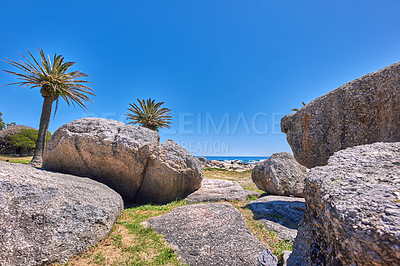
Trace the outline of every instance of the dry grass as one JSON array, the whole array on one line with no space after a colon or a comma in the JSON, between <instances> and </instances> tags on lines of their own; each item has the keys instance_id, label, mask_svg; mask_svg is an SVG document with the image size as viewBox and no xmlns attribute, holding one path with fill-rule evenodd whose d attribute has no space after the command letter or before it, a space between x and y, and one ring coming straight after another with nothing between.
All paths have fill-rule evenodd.
<instances>
[{"instance_id":1,"label":"dry grass","mask_svg":"<svg viewBox=\"0 0 400 266\"><path fill-rule=\"evenodd\" d=\"M122 215L118 219L109 236L83 253L71 259L66 265L160 265L184 265L178 258L177 254L169 247L163 237L157 233L150 227L144 227L141 223L149 218L167 213L174 208L185 205L185 201L179 201L164 205L146 205L125 209Z\"/></svg>"},{"instance_id":2,"label":"dry grass","mask_svg":"<svg viewBox=\"0 0 400 266\"><path fill-rule=\"evenodd\" d=\"M27 164L32 160L32 156L28 157L20 157L5 155L0 155L0 161L6 161L12 163L16 163Z\"/></svg>"},{"instance_id":3,"label":"dry grass","mask_svg":"<svg viewBox=\"0 0 400 266\"><path fill-rule=\"evenodd\" d=\"M204 177L207 178L214 179L218 179L234 181L238 183L246 190L255 191L260 193L264 193L264 191L259 190L254 183L251 178L252 170L245 171L241 172L235 171L231 171L214 168L205 168L203 169Z\"/></svg>"},{"instance_id":4,"label":"dry grass","mask_svg":"<svg viewBox=\"0 0 400 266\"><path fill-rule=\"evenodd\" d=\"M248 201L244 202L231 202L242 214L245 220L246 224L252 233L258 238L260 242L264 243L279 259L283 259L281 257L283 251L286 250L292 251L292 246L289 241L280 239L275 232L265 229L263 224L259 220L254 219L254 215L251 210L247 207Z\"/></svg>"}]
</instances>

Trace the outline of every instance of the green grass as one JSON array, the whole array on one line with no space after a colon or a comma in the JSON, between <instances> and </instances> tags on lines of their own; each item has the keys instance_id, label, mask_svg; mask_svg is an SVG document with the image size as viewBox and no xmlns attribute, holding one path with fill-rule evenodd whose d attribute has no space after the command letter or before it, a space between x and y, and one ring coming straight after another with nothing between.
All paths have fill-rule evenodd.
<instances>
[{"instance_id":1,"label":"green grass","mask_svg":"<svg viewBox=\"0 0 400 266\"><path fill-rule=\"evenodd\" d=\"M202 169L204 170L202 171L216 171L225 172L229 170L219 168L215 168L207 167Z\"/></svg>"},{"instance_id":2,"label":"green grass","mask_svg":"<svg viewBox=\"0 0 400 266\"><path fill-rule=\"evenodd\" d=\"M150 227L145 227L141 224L149 218L164 214L177 207L186 205L185 201L176 201L169 204L163 205L144 205L125 209L123 213L114 226L113 230L108 237L92 247L87 251L78 256L76 256L64 265L184 265L178 258L177 254L170 248L162 236Z\"/></svg>"},{"instance_id":3,"label":"green grass","mask_svg":"<svg viewBox=\"0 0 400 266\"><path fill-rule=\"evenodd\" d=\"M273 252L273 254L277 256L279 261L282 262L283 259L282 254L283 251L286 250L292 251L292 246L289 240L281 239L278 236L274 231L265 228L265 226L259 221L256 218L248 206L248 201L243 202L232 202L235 207L241 212L243 216L247 226L253 234Z\"/></svg>"},{"instance_id":4,"label":"green grass","mask_svg":"<svg viewBox=\"0 0 400 266\"><path fill-rule=\"evenodd\" d=\"M185 265L179 260L177 255L168 245L164 238L151 228L142 225L148 218L164 214L177 207L183 206L187 205L185 201L176 201L166 205L143 205L125 209L123 213L114 226L113 230L108 237L78 256L76 256L64 265ZM260 221L256 220L251 210L247 207L248 201L243 202L231 202L242 214L247 226L255 236L269 248L281 260L281 253L285 250L293 250L290 241L279 239L276 233L270 230L265 230L264 226Z\"/></svg>"},{"instance_id":5,"label":"green grass","mask_svg":"<svg viewBox=\"0 0 400 266\"><path fill-rule=\"evenodd\" d=\"M6 161L12 163L29 164L29 163L32 159L32 157L18 157L6 155L0 155L0 161Z\"/></svg>"}]
</instances>

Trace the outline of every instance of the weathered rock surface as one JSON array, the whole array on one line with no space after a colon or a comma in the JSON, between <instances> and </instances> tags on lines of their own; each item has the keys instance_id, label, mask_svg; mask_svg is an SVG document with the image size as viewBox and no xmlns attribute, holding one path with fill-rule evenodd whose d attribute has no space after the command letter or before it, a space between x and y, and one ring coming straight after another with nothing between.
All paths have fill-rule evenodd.
<instances>
[{"instance_id":1,"label":"weathered rock surface","mask_svg":"<svg viewBox=\"0 0 400 266\"><path fill-rule=\"evenodd\" d=\"M393 142L400 141L400 63L396 63L378 71L364 76L348 83L322 96L303 107L297 112L284 117L281 122L282 132L286 133L288 141L298 162L309 168L317 166L326 165L329 157L335 152L349 147L377 142Z\"/></svg>"},{"instance_id":2,"label":"weathered rock surface","mask_svg":"<svg viewBox=\"0 0 400 266\"><path fill-rule=\"evenodd\" d=\"M165 203L170 202L178 198L183 198L200 188L203 177L202 168L199 160L193 156L185 149L173 141L172 140L168 140L161 145L151 154L149 162L145 172L144 179L136 198L136 202L148 202Z\"/></svg>"},{"instance_id":3,"label":"weathered rock surface","mask_svg":"<svg viewBox=\"0 0 400 266\"><path fill-rule=\"evenodd\" d=\"M31 127L20 125L15 125L13 126L9 126L5 129L0 131L0 154L4 154L18 156L32 156L34 151L34 148L30 149L26 148L22 149L16 147L10 143L10 139L12 135L19 134L22 130L29 129L35 129Z\"/></svg>"},{"instance_id":4,"label":"weathered rock surface","mask_svg":"<svg viewBox=\"0 0 400 266\"><path fill-rule=\"evenodd\" d=\"M305 186L306 210L295 241L292 255L289 258L288 265L400 265L400 143L377 143L369 145L359 146L337 152L329 160L328 165L311 169Z\"/></svg>"},{"instance_id":5,"label":"weathered rock surface","mask_svg":"<svg viewBox=\"0 0 400 266\"><path fill-rule=\"evenodd\" d=\"M206 204L197 204L186 206L176 208L164 215L148 219L145 223L152 227L159 233L165 236L166 241L177 250L178 255L187 263L191 265L256 265L258 255L266 248L251 232L247 227L239 211L229 203L210 203Z\"/></svg>"},{"instance_id":6,"label":"weathered rock surface","mask_svg":"<svg viewBox=\"0 0 400 266\"><path fill-rule=\"evenodd\" d=\"M189 195L186 199L188 203L210 202L227 201L246 201L247 197L253 195L258 197L261 195L257 192L244 190L237 182L225 180L213 179L203 179L201 184L201 188L195 192Z\"/></svg>"},{"instance_id":7,"label":"weathered rock surface","mask_svg":"<svg viewBox=\"0 0 400 266\"><path fill-rule=\"evenodd\" d=\"M273 254L269 249L265 249L262 253L261 252L258 258L258 266L274 266L278 264L278 260L276 256L274 255Z\"/></svg>"},{"instance_id":8,"label":"weathered rock surface","mask_svg":"<svg viewBox=\"0 0 400 266\"><path fill-rule=\"evenodd\" d=\"M279 238L293 241L296 237L299 224L303 216L305 209L305 202L303 198L288 197L282 196L276 196L269 195L260 198L254 201L249 201L248 207L252 210L255 219L260 220L266 228L276 232Z\"/></svg>"},{"instance_id":9,"label":"weathered rock surface","mask_svg":"<svg viewBox=\"0 0 400 266\"><path fill-rule=\"evenodd\" d=\"M135 202L136 195L142 184L145 170L151 155L158 145L159 141L159 136L156 132L146 128L135 126L128 126L121 122L113 120L97 118L83 118L71 122L59 128L53 135L48 143L44 158L43 168L59 172L90 177L108 185L122 195L127 201Z\"/></svg>"},{"instance_id":10,"label":"weathered rock surface","mask_svg":"<svg viewBox=\"0 0 400 266\"><path fill-rule=\"evenodd\" d=\"M84 178L37 169L26 165L6 163L0 161L0 226L1 230L0 237L0 265L35 265L50 264L54 262L64 262L71 256L81 252L109 234L116 219L123 211L123 201L119 194L102 184L87 178Z\"/></svg>"},{"instance_id":11,"label":"weathered rock surface","mask_svg":"<svg viewBox=\"0 0 400 266\"><path fill-rule=\"evenodd\" d=\"M291 195L298 197L303 197L304 181L307 175L307 168L299 164L291 154L286 152L283 152L274 154L268 159L256 165L253 170L252 175L252 179L258 188L271 194L288 196Z\"/></svg>"}]
</instances>

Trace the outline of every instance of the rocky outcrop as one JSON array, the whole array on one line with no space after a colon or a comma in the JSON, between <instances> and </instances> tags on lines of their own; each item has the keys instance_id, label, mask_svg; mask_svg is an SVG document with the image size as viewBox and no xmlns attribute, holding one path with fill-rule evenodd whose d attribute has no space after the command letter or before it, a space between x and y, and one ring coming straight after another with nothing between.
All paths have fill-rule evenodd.
<instances>
[{"instance_id":1,"label":"rocky outcrop","mask_svg":"<svg viewBox=\"0 0 400 266\"><path fill-rule=\"evenodd\" d=\"M303 198L288 197L280 196L273 196L271 195L262 197L254 201L250 201L247 207L248 207L252 210L255 219L259 220L265 227L265 228L273 231L277 234L279 238L293 241L296 237L299 225L305 210L305 202Z\"/></svg>"},{"instance_id":2,"label":"rocky outcrop","mask_svg":"<svg viewBox=\"0 0 400 266\"><path fill-rule=\"evenodd\" d=\"M305 186L306 210L295 241L292 254L289 258L288 265L400 265L400 143L377 143L369 145L359 146L337 152L329 160L328 165L311 169Z\"/></svg>"},{"instance_id":3,"label":"rocky outcrop","mask_svg":"<svg viewBox=\"0 0 400 266\"><path fill-rule=\"evenodd\" d=\"M206 168L217 168L226 170L231 171L237 171L239 172L248 171L254 168L254 164L247 163L241 162L237 160L232 161L228 162L224 161L210 160L211 161L207 161L205 165Z\"/></svg>"},{"instance_id":4,"label":"rocky outcrop","mask_svg":"<svg viewBox=\"0 0 400 266\"><path fill-rule=\"evenodd\" d=\"M349 147L377 142L393 142L400 141L400 89L400 63L396 63L381 70L367 75L346 84L311 102L297 112L284 117L281 122L282 132L286 133L288 141L298 162L309 168L317 166L326 165L329 157L335 152Z\"/></svg>"},{"instance_id":5,"label":"rocky outcrop","mask_svg":"<svg viewBox=\"0 0 400 266\"><path fill-rule=\"evenodd\" d=\"M196 204L176 208L164 215L148 219L145 223L153 228L159 233L163 235L170 246L175 247L179 256L187 263L191 265L256 265L258 255L266 248L250 231L247 227L239 211L229 203L209 203L207 204Z\"/></svg>"},{"instance_id":6,"label":"rocky outcrop","mask_svg":"<svg viewBox=\"0 0 400 266\"><path fill-rule=\"evenodd\" d=\"M20 125L12 125L14 126L9 126L5 129L0 131L0 154L3 154L17 156L32 156L34 151L34 147L31 148L27 147L16 147L11 141L11 137L17 134L22 133L20 132L27 129L32 130L37 130L31 127Z\"/></svg>"},{"instance_id":7,"label":"rocky outcrop","mask_svg":"<svg viewBox=\"0 0 400 266\"><path fill-rule=\"evenodd\" d=\"M260 190L266 191L270 194L301 197L303 197L304 181L307 175L307 168L299 164L291 154L286 152L273 154L270 158L256 165L252 172L252 180Z\"/></svg>"},{"instance_id":8,"label":"rocky outcrop","mask_svg":"<svg viewBox=\"0 0 400 266\"><path fill-rule=\"evenodd\" d=\"M83 118L69 123L61 127L54 133L49 142L44 157L43 168L60 172L89 177L108 185L122 195L127 202L152 202L163 203L183 197L199 188L202 178L201 166L197 158L193 157L183 148L172 141L168 141L160 146L158 133L145 127L129 126L119 121L97 118Z\"/></svg>"},{"instance_id":9,"label":"rocky outcrop","mask_svg":"<svg viewBox=\"0 0 400 266\"><path fill-rule=\"evenodd\" d=\"M0 161L0 226L1 230L0 237L0 265L45 265L57 262L66 262L69 257L82 252L109 234L117 217L123 212L123 200L117 193L101 183L89 179L37 169L26 165L6 163Z\"/></svg>"},{"instance_id":10,"label":"rocky outcrop","mask_svg":"<svg viewBox=\"0 0 400 266\"><path fill-rule=\"evenodd\" d=\"M260 195L258 192L245 190L236 182L232 181L216 179L203 179L201 184L201 188L195 192L189 195L186 199L187 203L211 202L226 201L244 201L250 196L255 196L259 197Z\"/></svg>"},{"instance_id":11,"label":"rocky outcrop","mask_svg":"<svg viewBox=\"0 0 400 266\"><path fill-rule=\"evenodd\" d=\"M199 160L203 168L204 167L205 167L207 163L207 159L204 157L198 157Z\"/></svg>"},{"instance_id":12,"label":"rocky outcrop","mask_svg":"<svg viewBox=\"0 0 400 266\"><path fill-rule=\"evenodd\" d=\"M172 140L168 140L161 145L151 154L149 162L145 172L143 182L136 197L136 202L148 202L165 203L170 202L178 198L183 198L200 188L203 176L200 162L197 158L193 156L185 149L173 141Z\"/></svg>"}]
</instances>

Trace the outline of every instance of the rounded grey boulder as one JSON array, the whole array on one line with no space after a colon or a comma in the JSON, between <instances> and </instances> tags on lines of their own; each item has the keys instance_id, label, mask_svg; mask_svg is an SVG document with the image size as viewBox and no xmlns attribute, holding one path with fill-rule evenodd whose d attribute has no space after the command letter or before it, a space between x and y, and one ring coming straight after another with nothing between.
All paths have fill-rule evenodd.
<instances>
[{"instance_id":1,"label":"rounded grey boulder","mask_svg":"<svg viewBox=\"0 0 400 266\"><path fill-rule=\"evenodd\" d=\"M135 126L128 126L121 122L113 120L98 118L83 118L71 122L59 128L52 136L47 146L44 157L43 168L59 172L72 174L82 176L87 176L108 185L119 193L127 200L131 202L135 201L136 195L142 184L145 170L150 156L159 144L159 135L154 131L146 128Z\"/></svg>"},{"instance_id":2,"label":"rounded grey boulder","mask_svg":"<svg viewBox=\"0 0 400 266\"><path fill-rule=\"evenodd\" d=\"M297 161L308 168L326 165L329 158L335 152L350 147L378 142L393 142L400 141L400 62L392 65L373 73L364 76L348 83L322 96L303 107L297 112L284 117L281 121L281 129L287 136L287 140L291 147Z\"/></svg>"},{"instance_id":3,"label":"rounded grey boulder","mask_svg":"<svg viewBox=\"0 0 400 266\"><path fill-rule=\"evenodd\" d=\"M66 262L69 257L82 252L108 235L112 228L114 223L123 210L123 202L121 196L103 184L90 179L38 169L25 165L0 162L0 226L1 230L0 237L0 265L47 265L56 262Z\"/></svg>"},{"instance_id":4,"label":"rounded grey boulder","mask_svg":"<svg viewBox=\"0 0 400 266\"><path fill-rule=\"evenodd\" d=\"M203 177L202 168L199 160L193 156L185 149L173 141L169 140L157 147L150 157L148 165L145 172L143 182L136 198L136 202L144 202L167 203L186 196L200 188Z\"/></svg>"},{"instance_id":5,"label":"rounded grey boulder","mask_svg":"<svg viewBox=\"0 0 400 266\"><path fill-rule=\"evenodd\" d=\"M253 181L259 189L275 195L303 197L304 181L307 175L307 168L299 164L291 154L286 152L273 154L270 158L256 165L253 170L252 175L252 179Z\"/></svg>"}]
</instances>

